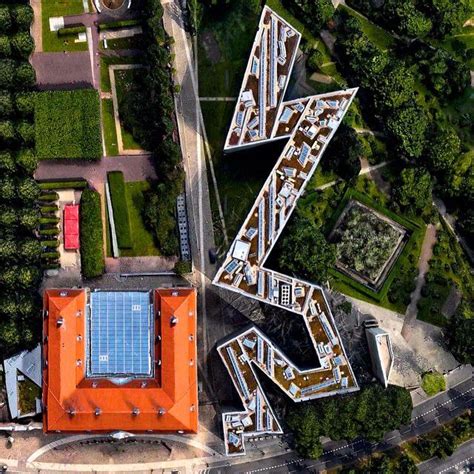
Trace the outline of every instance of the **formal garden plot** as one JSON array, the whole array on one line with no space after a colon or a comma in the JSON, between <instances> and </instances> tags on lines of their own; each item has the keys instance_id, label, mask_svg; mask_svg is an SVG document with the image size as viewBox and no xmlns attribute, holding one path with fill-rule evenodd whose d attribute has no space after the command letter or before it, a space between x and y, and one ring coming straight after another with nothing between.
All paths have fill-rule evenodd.
<instances>
[{"instance_id":1,"label":"formal garden plot","mask_svg":"<svg viewBox=\"0 0 474 474\"><path fill-rule=\"evenodd\" d=\"M50 159L73 158L89 160L101 159L102 151L100 121L100 106L98 93L94 90L86 90L63 91L49 91L40 93L36 95L35 115L36 151L39 159Z\"/></svg>"},{"instance_id":2,"label":"formal garden plot","mask_svg":"<svg viewBox=\"0 0 474 474\"><path fill-rule=\"evenodd\" d=\"M330 241L336 244L337 268L357 281L373 289L379 289L403 248L407 237L407 230L392 220L355 200L350 200L343 211L329 237Z\"/></svg>"}]
</instances>

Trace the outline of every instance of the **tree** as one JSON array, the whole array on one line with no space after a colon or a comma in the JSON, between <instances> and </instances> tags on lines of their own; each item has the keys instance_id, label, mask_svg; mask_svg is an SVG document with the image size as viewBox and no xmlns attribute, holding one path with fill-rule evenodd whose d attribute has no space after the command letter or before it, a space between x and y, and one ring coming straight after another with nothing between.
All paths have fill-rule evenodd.
<instances>
[{"instance_id":1,"label":"tree","mask_svg":"<svg viewBox=\"0 0 474 474\"><path fill-rule=\"evenodd\" d=\"M19 215L19 224L26 229L32 231L38 226L39 222L39 213L36 209L30 208L23 208L18 211Z\"/></svg>"},{"instance_id":2,"label":"tree","mask_svg":"<svg viewBox=\"0 0 474 474\"><path fill-rule=\"evenodd\" d=\"M0 348L2 348L2 353L6 354L8 349L8 352L12 351L12 348L16 348L20 344L21 338L20 329L14 319L10 317L9 319L4 320L0 320Z\"/></svg>"},{"instance_id":3,"label":"tree","mask_svg":"<svg viewBox=\"0 0 474 474\"><path fill-rule=\"evenodd\" d=\"M282 241L280 255L278 261L282 269L320 283L324 282L327 278L329 268L335 266L335 246L327 242L320 229L313 223L303 217L297 216L290 228L287 235Z\"/></svg>"},{"instance_id":4,"label":"tree","mask_svg":"<svg viewBox=\"0 0 474 474\"><path fill-rule=\"evenodd\" d=\"M335 172L346 181L358 176L361 169L360 158L362 152L362 148L360 142L354 129L342 123L339 128L337 133L333 138L329 144L321 163L322 169L329 169Z\"/></svg>"},{"instance_id":5,"label":"tree","mask_svg":"<svg viewBox=\"0 0 474 474\"><path fill-rule=\"evenodd\" d=\"M431 204L432 198L432 182L431 177L427 170L423 168L405 168L401 173L400 178L394 188L393 193L394 199L403 207L414 213L424 210L427 206Z\"/></svg>"},{"instance_id":6,"label":"tree","mask_svg":"<svg viewBox=\"0 0 474 474\"><path fill-rule=\"evenodd\" d=\"M32 175L37 168L38 160L36 156L33 151L34 150L28 149L23 149L18 152L16 158L16 162L28 175Z\"/></svg>"},{"instance_id":7,"label":"tree","mask_svg":"<svg viewBox=\"0 0 474 474\"><path fill-rule=\"evenodd\" d=\"M3 35L1 36L0 37L0 56L6 58L10 57L12 53L11 41L9 36Z\"/></svg>"},{"instance_id":8,"label":"tree","mask_svg":"<svg viewBox=\"0 0 474 474\"><path fill-rule=\"evenodd\" d=\"M426 149L426 154L428 166L432 173L441 178L447 173L451 173L455 162L459 156L461 147L461 142L454 128L450 127L446 128L436 125L430 133L429 144Z\"/></svg>"},{"instance_id":9,"label":"tree","mask_svg":"<svg viewBox=\"0 0 474 474\"><path fill-rule=\"evenodd\" d=\"M28 31L33 20L33 11L30 5L15 5L11 10L11 14L15 24L19 30L27 32Z\"/></svg>"},{"instance_id":10,"label":"tree","mask_svg":"<svg viewBox=\"0 0 474 474\"><path fill-rule=\"evenodd\" d=\"M15 240L11 239L0 239L0 259L3 260L11 260L15 258L17 251L17 246Z\"/></svg>"},{"instance_id":11,"label":"tree","mask_svg":"<svg viewBox=\"0 0 474 474\"><path fill-rule=\"evenodd\" d=\"M2 178L0 178L0 200L7 201L11 201L15 198L16 194L16 188L14 180L11 177L5 176Z\"/></svg>"},{"instance_id":12,"label":"tree","mask_svg":"<svg viewBox=\"0 0 474 474\"><path fill-rule=\"evenodd\" d=\"M0 124L0 140L6 144L10 144L14 141L16 136L14 127L12 122L10 121L1 121Z\"/></svg>"},{"instance_id":13,"label":"tree","mask_svg":"<svg viewBox=\"0 0 474 474\"><path fill-rule=\"evenodd\" d=\"M15 98L15 102L16 108L19 113L24 116L28 116L33 115L35 107L35 99L34 93L29 92L20 93L16 94Z\"/></svg>"},{"instance_id":14,"label":"tree","mask_svg":"<svg viewBox=\"0 0 474 474\"><path fill-rule=\"evenodd\" d=\"M41 255L42 248L39 240L31 238L29 238L20 242L19 247L19 255L28 263L34 263L38 261Z\"/></svg>"},{"instance_id":15,"label":"tree","mask_svg":"<svg viewBox=\"0 0 474 474\"><path fill-rule=\"evenodd\" d=\"M434 37L442 38L453 33L453 32L461 27L465 19L467 19L471 13L471 9L469 0L426 0L420 3L420 7L424 9L433 22L433 26L432 33Z\"/></svg>"},{"instance_id":16,"label":"tree","mask_svg":"<svg viewBox=\"0 0 474 474\"><path fill-rule=\"evenodd\" d=\"M6 5L1 5L0 8L0 31L1 33L5 33L9 32L12 26L12 21L9 7Z\"/></svg>"},{"instance_id":17,"label":"tree","mask_svg":"<svg viewBox=\"0 0 474 474\"><path fill-rule=\"evenodd\" d=\"M391 135L399 152L404 156L411 159L419 157L423 151L425 143L425 136L427 125L427 118L423 109L415 103L412 103L397 110L387 119L387 128Z\"/></svg>"},{"instance_id":18,"label":"tree","mask_svg":"<svg viewBox=\"0 0 474 474\"><path fill-rule=\"evenodd\" d=\"M13 173L16 169L15 162L10 152L6 151L2 151L4 152L0 152L0 170L4 173Z\"/></svg>"},{"instance_id":19,"label":"tree","mask_svg":"<svg viewBox=\"0 0 474 474\"><path fill-rule=\"evenodd\" d=\"M20 137L24 144L29 145L33 145L35 141L35 130L34 125L30 122L26 121L22 121L17 124L17 129L19 137Z\"/></svg>"},{"instance_id":20,"label":"tree","mask_svg":"<svg viewBox=\"0 0 474 474\"><path fill-rule=\"evenodd\" d=\"M12 38L11 43L12 49L15 54L20 58L27 59L34 50L34 42L32 38L28 32L19 32Z\"/></svg>"},{"instance_id":21,"label":"tree","mask_svg":"<svg viewBox=\"0 0 474 474\"><path fill-rule=\"evenodd\" d=\"M401 35L412 37L422 37L430 32L432 25L430 19L417 9L411 0L387 0L383 5L383 13L384 23L388 25L392 30Z\"/></svg>"},{"instance_id":22,"label":"tree","mask_svg":"<svg viewBox=\"0 0 474 474\"><path fill-rule=\"evenodd\" d=\"M26 62L24 63L20 63L17 68L15 74L15 83L20 90L21 88L25 89L34 86L36 79L35 69L28 63Z\"/></svg>"},{"instance_id":23,"label":"tree","mask_svg":"<svg viewBox=\"0 0 474 474\"><path fill-rule=\"evenodd\" d=\"M38 199L40 192L38 185L34 179L29 178L25 178L19 182L18 189L18 195L21 200L26 203L32 203Z\"/></svg>"},{"instance_id":24,"label":"tree","mask_svg":"<svg viewBox=\"0 0 474 474\"><path fill-rule=\"evenodd\" d=\"M15 76L15 64L13 60L8 59L0 60L0 86L3 90L11 87Z\"/></svg>"},{"instance_id":25,"label":"tree","mask_svg":"<svg viewBox=\"0 0 474 474\"><path fill-rule=\"evenodd\" d=\"M456 311L454 315L450 320L449 324L445 332L448 341L448 345L450 350L458 361L465 364L472 364L474 361L474 347L472 343L474 339L474 304L470 301L463 300Z\"/></svg>"},{"instance_id":26,"label":"tree","mask_svg":"<svg viewBox=\"0 0 474 474\"><path fill-rule=\"evenodd\" d=\"M2 91L1 93L0 91L0 115L1 117L5 117L9 116L13 113L14 109L14 106L11 94L10 93L6 91Z\"/></svg>"},{"instance_id":27,"label":"tree","mask_svg":"<svg viewBox=\"0 0 474 474\"><path fill-rule=\"evenodd\" d=\"M14 209L10 206L1 205L0 208L0 226L4 227L7 229L13 229L17 222L18 217L17 214Z\"/></svg>"},{"instance_id":28,"label":"tree","mask_svg":"<svg viewBox=\"0 0 474 474\"><path fill-rule=\"evenodd\" d=\"M323 449L320 440L320 427L317 413L311 405L303 405L302 408L292 409L286 420L289 426L295 433L295 442L298 452L305 457L316 459L322 455Z\"/></svg>"},{"instance_id":29,"label":"tree","mask_svg":"<svg viewBox=\"0 0 474 474\"><path fill-rule=\"evenodd\" d=\"M25 289L30 289L28 288L34 287L40 278L40 272L38 268L33 266L29 266L27 267L19 267L18 272L18 282L19 286Z\"/></svg>"}]
</instances>

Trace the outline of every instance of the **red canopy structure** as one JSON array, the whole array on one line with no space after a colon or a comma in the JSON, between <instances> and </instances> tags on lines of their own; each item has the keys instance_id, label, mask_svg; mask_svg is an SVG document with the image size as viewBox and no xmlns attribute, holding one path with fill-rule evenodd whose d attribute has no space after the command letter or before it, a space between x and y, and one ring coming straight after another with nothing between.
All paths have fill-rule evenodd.
<instances>
[{"instance_id":1,"label":"red canopy structure","mask_svg":"<svg viewBox=\"0 0 474 474\"><path fill-rule=\"evenodd\" d=\"M64 248L67 250L75 250L79 249L79 205L74 205L66 205L64 209L64 222L63 226L64 230Z\"/></svg>"}]
</instances>

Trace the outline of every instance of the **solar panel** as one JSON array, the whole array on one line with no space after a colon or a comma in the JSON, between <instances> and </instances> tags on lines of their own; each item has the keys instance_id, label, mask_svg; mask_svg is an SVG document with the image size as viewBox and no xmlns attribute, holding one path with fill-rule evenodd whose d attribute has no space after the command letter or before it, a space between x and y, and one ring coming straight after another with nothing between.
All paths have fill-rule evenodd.
<instances>
[{"instance_id":1,"label":"solar panel","mask_svg":"<svg viewBox=\"0 0 474 474\"><path fill-rule=\"evenodd\" d=\"M149 292L115 292L101 291L91 293L90 302L90 312L88 320L88 339L89 345L87 371L88 376L122 377L126 376L139 377L147 377L152 376L152 354L153 322Z\"/></svg>"}]
</instances>

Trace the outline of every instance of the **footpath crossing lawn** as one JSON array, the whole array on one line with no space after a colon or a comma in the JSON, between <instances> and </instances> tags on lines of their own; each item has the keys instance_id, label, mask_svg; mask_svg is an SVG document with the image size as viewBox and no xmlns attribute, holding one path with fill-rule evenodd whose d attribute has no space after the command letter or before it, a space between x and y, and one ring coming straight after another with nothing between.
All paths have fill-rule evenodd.
<instances>
[{"instance_id":1,"label":"footpath crossing lawn","mask_svg":"<svg viewBox=\"0 0 474 474\"><path fill-rule=\"evenodd\" d=\"M42 0L41 4L42 14L42 28L43 50L45 52L76 51L85 51L88 49L87 42L77 43L74 40L78 38L78 34L60 35L56 32L50 32L49 17L57 17L80 14L84 12L83 0Z\"/></svg>"}]
</instances>

